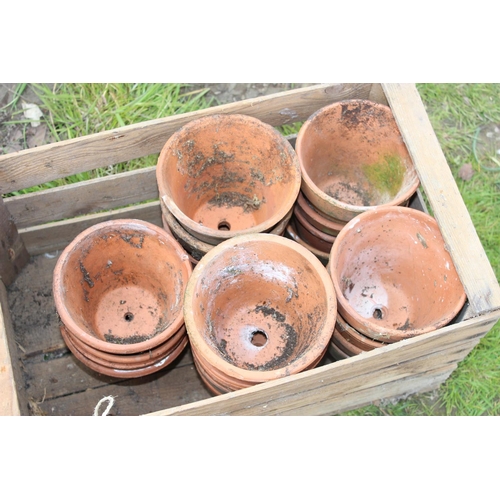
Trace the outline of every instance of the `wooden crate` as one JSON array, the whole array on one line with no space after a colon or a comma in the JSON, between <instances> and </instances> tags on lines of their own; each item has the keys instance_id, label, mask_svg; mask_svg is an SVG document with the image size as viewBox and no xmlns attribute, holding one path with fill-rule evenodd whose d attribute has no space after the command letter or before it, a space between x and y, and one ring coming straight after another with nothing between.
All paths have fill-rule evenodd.
<instances>
[{"instance_id":1,"label":"wooden crate","mask_svg":"<svg viewBox=\"0 0 500 500\"><path fill-rule=\"evenodd\" d=\"M415 86L411 84L322 84L190 113L145 122L0 157L0 186L3 194L56 179L159 152L171 134L192 119L214 113L244 113L258 118L274 126L306 120L315 110L338 100L361 98L389 104L418 171L420 180L466 291L468 300L457 321L437 331L335 362L328 358L314 370L214 398L208 393L198 376L188 349L174 365L156 374L133 380L118 380L96 374L78 362L66 348L59 334L51 290L53 269L59 252L82 230L101 221L125 217L137 218L162 225L154 167L5 199L3 203L13 217L6 221L24 242L32 258L9 287L0 285L0 415L91 415L100 398L111 395L116 399L110 415L267 415L312 415L341 413L383 398L400 397L437 388L500 318L500 288L450 171ZM0 256L4 263L13 258L4 244Z\"/></svg>"}]
</instances>

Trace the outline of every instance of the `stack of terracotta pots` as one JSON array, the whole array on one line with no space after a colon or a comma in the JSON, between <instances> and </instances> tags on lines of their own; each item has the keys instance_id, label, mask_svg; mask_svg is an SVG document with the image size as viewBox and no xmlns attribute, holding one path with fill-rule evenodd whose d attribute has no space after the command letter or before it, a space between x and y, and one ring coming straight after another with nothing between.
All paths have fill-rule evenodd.
<instances>
[{"instance_id":1,"label":"stack of terracotta pots","mask_svg":"<svg viewBox=\"0 0 500 500\"><path fill-rule=\"evenodd\" d=\"M202 380L214 394L220 394L298 373L316 366L327 351L336 320L337 304L332 281L322 263L310 252L297 243L278 235L268 234L236 236L220 244L204 256L194 270L187 287L184 308L185 322L195 363Z\"/></svg>"},{"instance_id":2,"label":"stack of terracotta pots","mask_svg":"<svg viewBox=\"0 0 500 500\"><path fill-rule=\"evenodd\" d=\"M288 231L289 235L315 253L325 264L328 260L330 251L337 235L344 225L354 217L377 206L388 206L405 205L418 187L419 179L391 111L389 107L366 100L349 100L332 104L317 111L303 124L297 136L296 151L300 162L302 179L301 190Z\"/></svg>"},{"instance_id":3,"label":"stack of terracotta pots","mask_svg":"<svg viewBox=\"0 0 500 500\"><path fill-rule=\"evenodd\" d=\"M77 359L96 372L118 378L132 378L147 375L166 367L179 356L188 343L183 314L184 293L192 270L187 254L175 239L170 236L162 229L144 221L126 219L105 222L94 226L82 232L63 251L54 270L53 291L56 308L60 318L61 333L68 347Z\"/></svg>"},{"instance_id":4,"label":"stack of terracotta pots","mask_svg":"<svg viewBox=\"0 0 500 500\"><path fill-rule=\"evenodd\" d=\"M244 115L212 115L191 121L172 135L167 141L160 154L157 165L157 180L160 196L164 226L181 244L189 254L194 265L204 255L220 243L238 235L264 233L284 234L300 189L301 177L299 164L295 152L286 139L272 127L255 118Z\"/></svg>"},{"instance_id":5,"label":"stack of terracotta pots","mask_svg":"<svg viewBox=\"0 0 500 500\"><path fill-rule=\"evenodd\" d=\"M417 336L445 326L455 318L465 303L466 295L436 222L434 218L420 211L404 207L380 207L356 216L340 231L330 253L330 260L327 268L333 282L338 302L338 314L336 328L330 348L333 358L341 359L391 343Z\"/></svg>"}]
</instances>

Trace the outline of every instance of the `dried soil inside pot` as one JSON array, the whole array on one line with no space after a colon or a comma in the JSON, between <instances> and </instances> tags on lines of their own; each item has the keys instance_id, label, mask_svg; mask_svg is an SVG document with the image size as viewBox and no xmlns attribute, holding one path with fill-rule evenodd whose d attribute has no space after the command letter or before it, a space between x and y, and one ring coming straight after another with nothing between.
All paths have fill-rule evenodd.
<instances>
[{"instance_id":1,"label":"dried soil inside pot","mask_svg":"<svg viewBox=\"0 0 500 500\"><path fill-rule=\"evenodd\" d=\"M185 229L201 240L211 244L217 244L231 237L252 232L265 232L280 222L290 210L297 197L301 180L298 160L292 147L274 128L254 118L244 115L212 115L191 122L179 130L169 139L160 153L157 169L157 177L160 195L170 211Z\"/></svg>"},{"instance_id":2,"label":"dried soil inside pot","mask_svg":"<svg viewBox=\"0 0 500 500\"><path fill-rule=\"evenodd\" d=\"M57 310L65 326L82 341L97 349L122 354L140 352L157 345L172 336L183 324L182 308L184 291L192 269L186 253L178 243L162 229L146 222L133 220L118 220L98 224L81 233L62 253L54 271L54 294Z\"/></svg>"},{"instance_id":3,"label":"dried soil inside pot","mask_svg":"<svg viewBox=\"0 0 500 500\"><path fill-rule=\"evenodd\" d=\"M363 100L350 100L332 104L320 109L305 122L298 134L296 148L302 171L302 189L312 204L322 212L346 222L370 207L385 205L401 205L415 192L419 183L417 174L391 111L389 107Z\"/></svg>"}]
</instances>

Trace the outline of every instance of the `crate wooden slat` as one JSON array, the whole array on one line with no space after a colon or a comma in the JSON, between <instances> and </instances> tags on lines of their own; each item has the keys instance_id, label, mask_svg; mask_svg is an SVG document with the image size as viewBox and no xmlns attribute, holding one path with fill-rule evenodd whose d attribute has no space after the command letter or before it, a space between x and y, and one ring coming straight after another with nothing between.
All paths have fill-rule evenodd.
<instances>
[{"instance_id":1,"label":"crate wooden slat","mask_svg":"<svg viewBox=\"0 0 500 500\"><path fill-rule=\"evenodd\" d=\"M195 118L214 113L214 108L203 110L122 127L114 130L94 134L83 137L42 146L32 150L27 150L0 156L0 195L86 171L127 161L159 152L169 137L179 128ZM333 101L355 97L368 98L373 87L369 84L340 84L333 86L323 85L283 92L279 96L274 95L237 102L217 107L219 113L241 113L256 117L274 126L302 121L308 117L313 109L317 109Z\"/></svg>"},{"instance_id":2,"label":"crate wooden slat","mask_svg":"<svg viewBox=\"0 0 500 500\"><path fill-rule=\"evenodd\" d=\"M161 225L161 213L157 196L154 167L6 199L5 205L13 216L20 234L33 258L7 291L0 282L0 389L4 397L0 406L0 414L90 415L100 398L111 394L117 396L112 414L123 415L282 415L337 414L380 399L398 397L438 387L500 318L500 289L448 167L414 84L324 84L216 107L197 112L150 121L0 157L0 190L6 193L91 169L158 153L169 136L189 120L212 113L246 113L275 126L304 120L319 108L335 101L351 98L366 98L390 105L421 179L422 188L426 193L468 296L467 304L456 322L436 331L337 362L327 358L314 370L221 396L211 397L198 376L188 348L173 367L138 380L118 380L96 374L78 362L66 348L57 327L57 319L51 293L51 277L57 254L77 234L90 225L112 218L136 217ZM425 209L419 196L411 204L417 208Z\"/></svg>"},{"instance_id":3,"label":"crate wooden slat","mask_svg":"<svg viewBox=\"0 0 500 500\"><path fill-rule=\"evenodd\" d=\"M423 187L429 200L434 216L438 222L444 239L448 247L467 294L472 312L478 314L493 309L500 308L500 291L497 280L478 237L469 214L465 206L419 96L415 87L407 84L383 84L389 103L412 158L416 166Z\"/></svg>"}]
</instances>

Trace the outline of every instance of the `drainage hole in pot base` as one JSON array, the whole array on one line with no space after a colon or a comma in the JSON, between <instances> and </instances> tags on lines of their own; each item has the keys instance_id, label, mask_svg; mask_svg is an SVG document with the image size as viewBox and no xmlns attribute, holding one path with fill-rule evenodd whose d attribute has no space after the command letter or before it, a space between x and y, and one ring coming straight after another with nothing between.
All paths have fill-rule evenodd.
<instances>
[{"instance_id":1,"label":"drainage hole in pot base","mask_svg":"<svg viewBox=\"0 0 500 500\"><path fill-rule=\"evenodd\" d=\"M268 337L266 333L260 330L255 330L257 331L252 332L250 336L250 340L251 344L257 347L262 347L266 345L268 341Z\"/></svg>"},{"instance_id":2,"label":"drainage hole in pot base","mask_svg":"<svg viewBox=\"0 0 500 500\"><path fill-rule=\"evenodd\" d=\"M132 313L128 312L126 313L125 313L124 317L125 321L130 322L134 319L134 315Z\"/></svg>"},{"instance_id":3,"label":"drainage hole in pot base","mask_svg":"<svg viewBox=\"0 0 500 500\"><path fill-rule=\"evenodd\" d=\"M218 230L225 231L230 231L231 227L230 223L225 220L221 220L218 225Z\"/></svg>"},{"instance_id":4,"label":"drainage hole in pot base","mask_svg":"<svg viewBox=\"0 0 500 500\"><path fill-rule=\"evenodd\" d=\"M373 312L373 318L378 320L383 319L385 314L384 313L383 309L379 307L376 307Z\"/></svg>"}]
</instances>

